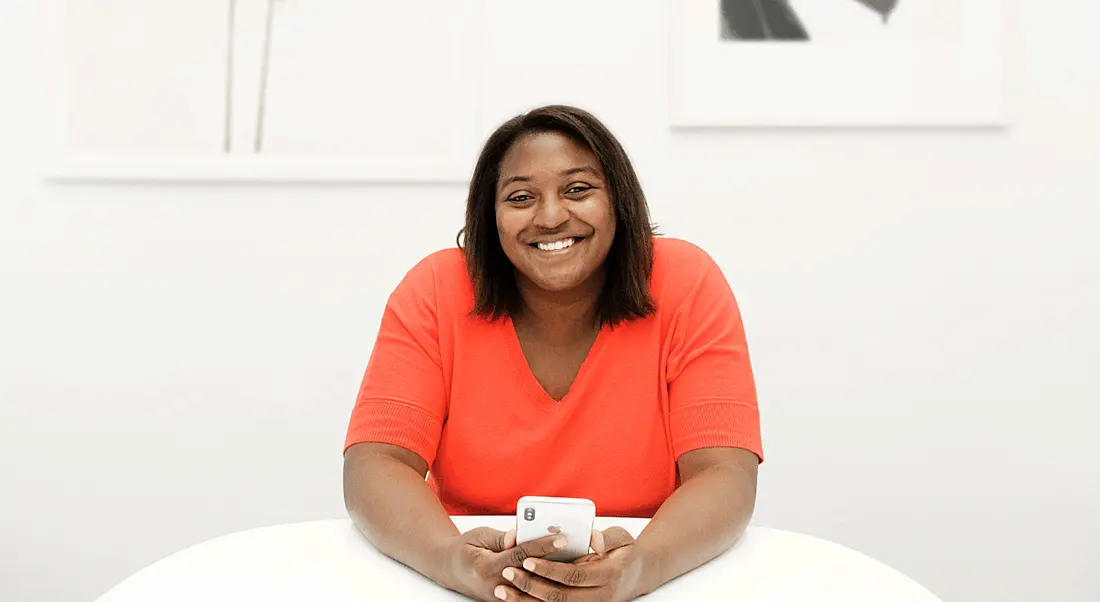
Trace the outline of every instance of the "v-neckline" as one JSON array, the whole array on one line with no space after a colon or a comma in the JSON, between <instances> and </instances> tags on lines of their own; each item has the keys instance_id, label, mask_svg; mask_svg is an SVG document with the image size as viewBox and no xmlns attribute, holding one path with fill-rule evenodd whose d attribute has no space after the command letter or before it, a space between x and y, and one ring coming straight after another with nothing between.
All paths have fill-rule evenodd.
<instances>
[{"instance_id":1,"label":"v-neckline","mask_svg":"<svg viewBox=\"0 0 1100 602\"><path fill-rule=\"evenodd\" d=\"M514 322L511 317L505 317L502 322L510 359L513 367L520 379L529 397L538 405L546 409L553 409L575 397L583 387L586 375L590 370L590 365L593 364L607 337L608 326L602 325L595 339L590 347L567 392L560 400L554 399L545 389L534 374L528 362L520 341Z\"/></svg>"}]
</instances>

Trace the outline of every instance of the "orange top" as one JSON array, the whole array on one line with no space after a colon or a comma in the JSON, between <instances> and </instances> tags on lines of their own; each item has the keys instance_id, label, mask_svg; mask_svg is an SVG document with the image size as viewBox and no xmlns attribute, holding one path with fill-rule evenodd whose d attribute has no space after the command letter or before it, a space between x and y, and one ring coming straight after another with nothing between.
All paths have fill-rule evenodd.
<instances>
[{"instance_id":1,"label":"orange top","mask_svg":"<svg viewBox=\"0 0 1100 602\"><path fill-rule=\"evenodd\" d=\"M675 460L684 452L705 447L725 446L749 449L763 459L756 391L739 310L725 278L712 258L693 244L674 239L656 238L650 289L658 307L655 315L601 330L567 395L557 402L545 392L528 367L510 318L491 321L470 314L474 297L461 250L456 248L433 253L410 270L389 298L351 417L344 448L367 441L391 443L414 451L430 465L428 481L450 515L501 515L514 513L518 499L525 495L580 497L593 500L600 516L650 517L679 484Z\"/></svg>"}]
</instances>

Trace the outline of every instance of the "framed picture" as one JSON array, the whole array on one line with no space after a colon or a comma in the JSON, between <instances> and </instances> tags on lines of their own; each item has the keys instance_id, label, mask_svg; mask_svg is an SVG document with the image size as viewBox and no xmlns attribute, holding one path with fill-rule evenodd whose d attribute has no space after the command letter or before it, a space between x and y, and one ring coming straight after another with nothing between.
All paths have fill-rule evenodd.
<instances>
[{"instance_id":1,"label":"framed picture","mask_svg":"<svg viewBox=\"0 0 1100 602\"><path fill-rule=\"evenodd\" d=\"M671 3L670 81L672 124L684 127L731 126L742 127L811 126L992 126L1003 125L1001 0L684 0Z\"/></svg>"},{"instance_id":2,"label":"framed picture","mask_svg":"<svg viewBox=\"0 0 1100 602\"><path fill-rule=\"evenodd\" d=\"M381 182L465 182L471 172L478 141L480 1L395 2L359 0L52 0L57 70L56 154L46 176L53 180L109 180Z\"/></svg>"}]
</instances>

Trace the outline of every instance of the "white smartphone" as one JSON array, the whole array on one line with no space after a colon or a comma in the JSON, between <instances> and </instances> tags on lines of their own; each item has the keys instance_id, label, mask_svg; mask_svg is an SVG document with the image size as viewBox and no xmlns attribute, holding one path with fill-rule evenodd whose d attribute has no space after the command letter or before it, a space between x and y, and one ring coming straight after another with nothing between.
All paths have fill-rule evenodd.
<instances>
[{"instance_id":1,"label":"white smartphone","mask_svg":"<svg viewBox=\"0 0 1100 602\"><path fill-rule=\"evenodd\" d=\"M576 498L532 496L524 496L518 501L516 515L516 539L517 545L553 534L563 534L567 541L567 547L543 557L548 560L559 562L570 562L589 553L596 510L594 502L588 499Z\"/></svg>"}]
</instances>

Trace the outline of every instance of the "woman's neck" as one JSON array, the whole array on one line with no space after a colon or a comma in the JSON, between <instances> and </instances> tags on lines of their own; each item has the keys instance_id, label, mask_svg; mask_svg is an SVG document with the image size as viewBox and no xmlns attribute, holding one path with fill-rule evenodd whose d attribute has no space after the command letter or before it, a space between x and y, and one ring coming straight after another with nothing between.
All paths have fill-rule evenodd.
<instances>
[{"instance_id":1,"label":"woman's neck","mask_svg":"<svg viewBox=\"0 0 1100 602\"><path fill-rule=\"evenodd\" d=\"M533 330L548 342L558 344L567 345L589 336L600 328L597 319L598 305L605 277L600 272L575 289L558 292L545 291L530 281L517 274L517 284L523 304L520 315L513 318L513 322L525 329Z\"/></svg>"}]
</instances>

